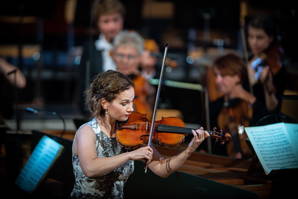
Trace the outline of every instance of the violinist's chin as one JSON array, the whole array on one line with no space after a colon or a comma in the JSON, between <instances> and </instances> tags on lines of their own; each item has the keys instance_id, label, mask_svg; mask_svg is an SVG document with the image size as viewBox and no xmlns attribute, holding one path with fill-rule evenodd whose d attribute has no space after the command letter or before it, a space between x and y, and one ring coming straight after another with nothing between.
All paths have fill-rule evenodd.
<instances>
[{"instance_id":1,"label":"violinist's chin","mask_svg":"<svg viewBox=\"0 0 298 199\"><path fill-rule=\"evenodd\" d=\"M126 114L122 116L119 120L120 121L127 121L129 117L129 114Z\"/></svg>"}]
</instances>

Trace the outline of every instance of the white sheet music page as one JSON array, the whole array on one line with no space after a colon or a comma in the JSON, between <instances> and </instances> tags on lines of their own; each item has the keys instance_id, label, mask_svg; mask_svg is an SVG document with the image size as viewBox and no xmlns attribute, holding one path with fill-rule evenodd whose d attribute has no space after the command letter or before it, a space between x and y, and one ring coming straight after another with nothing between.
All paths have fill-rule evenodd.
<instances>
[{"instance_id":1,"label":"white sheet music page","mask_svg":"<svg viewBox=\"0 0 298 199\"><path fill-rule=\"evenodd\" d=\"M267 175L273 170L289 169L294 168L298 168L298 124L282 123L276 123L272 124L263 126L251 127L245 127L246 132L253 147L261 163L266 174Z\"/></svg>"}]
</instances>

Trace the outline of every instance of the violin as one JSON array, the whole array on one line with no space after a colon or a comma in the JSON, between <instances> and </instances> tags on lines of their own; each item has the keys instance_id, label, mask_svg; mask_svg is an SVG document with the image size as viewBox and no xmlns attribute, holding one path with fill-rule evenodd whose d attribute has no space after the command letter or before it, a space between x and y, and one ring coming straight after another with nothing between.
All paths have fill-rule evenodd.
<instances>
[{"instance_id":1,"label":"violin","mask_svg":"<svg viewBox=\"0 0 298 199\"><path fill-rule=\"evenodd\" d=\"M165 144L169 145L173 145L180 144L184 140L185 134L192 134L193 129L189 128L184 128L184 123L181 119L173 117L163 118L159 121L155 121L157 108L160 92L166 57L168 47L166 44L160 75L159 82L156 94L154 106L152 116L151 122L147 119L146 114L135 112L131 114L126 122L121 122L117 123L116 128L116 138L120 144L129 147L137 147L146 144L151 147L152 142ZM210 136L212 136L219 139L223 136L221 134L210 132Z\"/></svg>"},{"instance_id":2,"label":"violin","mask_svg":"<svg viewBox=\"0 0 298 199\"><path fill-rule=\"evenodd\" d=\"M119 143L126 147L130 147L135 148L147 144L149 140L149 132L151 125L154 125L154 131L152 141L156 144L160 145L175 146L182 143L186 135L192 134L192 128L185 128L185 123L180 118L174 117L165 117L153 123L148 120L145 114L133 112L129 118L126 122L121 122L117 123L116 128L116 138ZM218 132L214 129L213 131L208 131L208 132L212 138L221 143L223 143L229 139L223 132Z\"/></svg>"},{"instance_id":3,"label":"violin","mask_svg":"<svg viewBox=\"0 0 298 199\"><path fill-rule=\"evenodd\" d=\"M274 76L277 72L278 73L282 66L281 59L281 53L278 47L277 46L273 46L268 49L259 57L263 62L264 64L269 66L270 70Z\"/></svg>"}]
</instances>

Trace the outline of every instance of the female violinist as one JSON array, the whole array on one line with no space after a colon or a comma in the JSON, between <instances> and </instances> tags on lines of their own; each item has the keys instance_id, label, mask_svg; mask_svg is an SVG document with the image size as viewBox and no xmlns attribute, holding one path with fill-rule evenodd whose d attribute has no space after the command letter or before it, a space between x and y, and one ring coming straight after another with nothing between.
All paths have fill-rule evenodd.
<instances>
[{"instance_id":1,"label":"female violinist","mask_svg":"<svg viewBox=\"0 0 298 199\"><path fill-rule=\"evenodd\" d=\"M245 87L245 83L247 79L246 68L243 62L240 57L235 54L227 54L216 59L212 67L215 73L217 87L224 95L215 101L210 103L210 116L211 126L217 126L222 129L230 133L232 138L232 142L233 146L227 151L229 156L230 155L238 159L243 158L243 154L249 154L250 152L247 147L245 147L243 142L241 142L241 137L239 137L239 132L238 130L239 126L247 126L253 116L253 108L256 104L256 98L250 93L249 93ZM225 150L225 152L219 151L214 152L227 155Z\"/></svg>"},{"instance_id":2,"label":"female violinist","mask_svg":"<svg viewBox=\"0 0 298 199\"><path fill-rule=\"evenodd\" d=\"M153 98L155 91L154 87L151 86L148 81L141 73L139 69L142 59L142 55L144 47L144 41L142 37L136 32L130 31L123 31L118 34L115 38L113 46L111 53L113 59L116 65L117 70L122 73L129 76L133 81L135 85L136 98L134 102L137 113L138 112L145 114L150 118L153 102Z\"/></svg>"},{"instance_id":3,"label":"female violinist","mask_svg":"<svg viewBox=\"0 0 298 199\"><path fill-rule=\"evenodd\" d=\"M132 80L120 72L108 70L109 71L98 74L91 84L90 88L86 92L87 95L86 100L90 110L94 118L80 127L76 133L73 143L73 169L75 176L75 181L73 190L71 194L71 198L124 198L123 188L125 183L134 170L134 160L145 160L147 167L157 175L162 177L166 177L183 165L186 160L197 148L204 139L210 135L203 129L193 130L193 138L186 149L176 156L166 158L162 157L154 147L146 146L136 149L128 151L115 139L116 123L126 121L134 111L133 104L135 96L134 88Z\"/></svg>"},{"instance_id":4,"label":"female violinist","mask_svg":"<svg viewBox=\"0 0 298 199\"><path fill-rule=\"evenodd\" d=\"M273 20L270 16L257 15L251 17L248 23L247 32L248 38L247 38L249 50L250 50L251 54L248 66L247 67L249 78L250 85L252 89L254 96L265 105L263 108L263 113L259 115L259 117L255 119L254 123L263 116L269 113L274 113L280 111L281 103L281 98L283 94L285 87L285 73L286 71L282 61L283 56L282 51L277 41L276 36L276 25Z\"/></svg>"}]
</instances>

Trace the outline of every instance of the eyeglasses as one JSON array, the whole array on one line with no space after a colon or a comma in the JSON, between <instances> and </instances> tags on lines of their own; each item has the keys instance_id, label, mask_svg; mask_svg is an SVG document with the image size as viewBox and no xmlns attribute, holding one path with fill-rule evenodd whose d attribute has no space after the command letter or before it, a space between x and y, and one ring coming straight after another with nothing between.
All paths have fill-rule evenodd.
<instances>
[{"instance_id":1,"label":"eyeglasses","mask_svg":"<svg viewBox=\"0 0 298 199\"><path fill-rule=\"evenodd\" d=\"M131 60L133 60L137 58L139 56L135 55L127 55L119 53L115 53L114 55L116 59L123 60L126 58L126 59L130 61Z\"/></svg>"}]
</instances>

